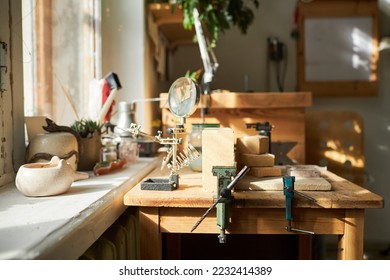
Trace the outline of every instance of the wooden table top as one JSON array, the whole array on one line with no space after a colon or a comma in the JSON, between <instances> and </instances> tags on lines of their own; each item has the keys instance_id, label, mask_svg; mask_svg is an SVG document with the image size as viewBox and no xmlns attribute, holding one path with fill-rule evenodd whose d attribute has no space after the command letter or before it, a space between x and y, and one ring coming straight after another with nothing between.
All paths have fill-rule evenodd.
<instances>
[{"instance_id":1,"label":"wooden table top","mask_svg":"<svg viewBox=\"0 0 390 280\"><path fill-rule=\"evenodd\" d=\"M213 194L205 191L202 187L202 174L198 172L192 172L189 168L185 168L179 171L179 188L171 191L140 190L140 183L133 187L124 197L124 204L130 206L157 207L208 208L214 201ZM384 199L380 196L366 189L344 179L328 171L321 171L321 176L331 183L332 187L332 191L306 191L302 192L317 200L312 202L297 195L294 196L294 206L304 208L322 208L345 209L384 208ZM282 191L270 191L233 191L234 199L232 206L239 208L285 208L285 198ZM156 168L147 178L168 178L167 173L160 170L160 168Z\"/></svg>"},{"instance_id":2,"label":"wooden table top","mask_svg":"<svg viewBox=\"0 0 390 280\"><path fill-rule=\"evenodd\" d=\"M264 109L287 108L304 108L312 105L312 96L311 92L235 92L225 91L223 92L214 92L208 95L201 95L199 105L198 103L198 108L203 108L207 102L210 109ZM168 108L168 102L165 100L169 97L167 93L160 93L161 100L160 103L160 108Z\"/></svg>"}]
</instances>

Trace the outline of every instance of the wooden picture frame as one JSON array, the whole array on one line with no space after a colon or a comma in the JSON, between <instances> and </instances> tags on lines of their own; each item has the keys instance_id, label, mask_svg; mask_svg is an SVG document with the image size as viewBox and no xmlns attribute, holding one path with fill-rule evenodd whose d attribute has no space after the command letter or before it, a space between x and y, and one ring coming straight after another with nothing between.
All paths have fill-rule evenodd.
<instances>
[{"instance_id":1,"label":"wooden picture frame","mask_svg":"<svg viewBox=\"0 0 390 280\"><path fill-rule=\"evenodd\" d=\"M378 0L316 0L308 2L299 0L297 21L299 34L298 41L298 74L298 91L311 91L314 97L335 97L376 96L378 91L378 77L377 73L378 55Z\"/></svg>"}]
</instances>

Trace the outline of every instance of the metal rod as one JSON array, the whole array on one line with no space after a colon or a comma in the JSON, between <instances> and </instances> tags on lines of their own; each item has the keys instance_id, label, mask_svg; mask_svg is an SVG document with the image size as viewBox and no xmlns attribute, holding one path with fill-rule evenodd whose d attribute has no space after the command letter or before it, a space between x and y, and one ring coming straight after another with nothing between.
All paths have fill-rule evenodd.
<instances>
[{"instance_id":1,"label":"metal rod","mask_svg":"<svg viewBox=\"0 0 390 280\"><path fill-rule=\"evenodd\" d=\"M300 229L294 228L291 226L291 220L288 220L288 224L286 228L287 231L290 232L296 232L301 233L310 234L314 235L315 234L314 232Z\"/></svg>"},{"instance_id":2,"label":"metal rod","mask_svg":"<svg viewBox=\"0 0 390 280\"><path fill-rule=\"evenodd\" d=\"M316 202L316 199L313 198L301 192L294 190L294 193L312 202Z\"/></svg>"},{"instance_id":3,"label":"metal rod","mask_svg":"<svg viewBox=\"0 0 390 280\"><path fill-rule=\"evenodd\" d=\"M314 232L300 229L292 228L291 226L290 231L301 233L309 234L314 235Z\"/></svg>"},{"instance_id":4,"label":"metal rod","mask_svg":"<svg viewBox=\"0 0 390 280\"><path fill-rule=\"evenodd\" d=\"M229 184L226 188L229 190L231 190L233 188L237 181L241 179L250 169L248 166L244 166L231 182Z\"/></svg>"}]
</instances>

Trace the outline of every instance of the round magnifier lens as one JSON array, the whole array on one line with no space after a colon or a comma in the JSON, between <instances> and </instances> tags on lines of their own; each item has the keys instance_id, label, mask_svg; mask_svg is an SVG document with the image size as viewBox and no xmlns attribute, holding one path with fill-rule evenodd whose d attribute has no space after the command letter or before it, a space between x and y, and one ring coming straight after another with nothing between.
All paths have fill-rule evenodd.
<instances>
[{"instance_id":1,"label":"round magnifier lens","mask_svg":"<svg viewBox=\"0 0 390 280\"><path fill-rule=\"evenodd\" d=\"M198 86L191 78L181 77L176 80L171 86L168 93L168 102L170 111L177 117L187 117L191 115L195 111L200 98L200 91Z\"/></svg>"}]
</instances>

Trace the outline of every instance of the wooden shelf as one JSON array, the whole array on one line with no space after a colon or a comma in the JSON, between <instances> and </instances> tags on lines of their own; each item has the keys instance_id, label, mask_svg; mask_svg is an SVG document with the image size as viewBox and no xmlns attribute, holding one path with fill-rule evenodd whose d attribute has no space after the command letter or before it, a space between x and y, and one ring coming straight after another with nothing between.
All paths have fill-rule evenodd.
<instances>
[{"instance_id":1,"label":"wooden shelf","mask_svg":"<svg viewBox=\"0 0 390 280\"><path fill-rule=\"evenodd\" d=\"M251 93L235 92L216 92L209 95L202 95L198 107L201 108L207 103L207 98L209 98L209 107L216 109L255 109L286 108L302 108L312 106L312 96L310 92L255 92ZM162 100L160 102L160 108L168 108L168 104L166 100L168 97L168 93L162 93L160 96Z\"/></svg>"},{"instance_id":2,"label":"wooden shelf","mask_svg":"<svg viewBox=\"0 0 390 280\"><path fill-rule=\"evenodd\" d=\"M197 109L186 121L187 131L190 132L192 123L218 123L223 127L229 127L233 129L236 137L259 134L256 130L246 128L246 123L254 123L267 121L274 126L272 137L273 141L292 141L297 143L295 147L289 152L288 156L299 163L305 163L305 108L312 106L312 96L311 92L256 92L252 93L228 92L215 92L208 95L201 95L201 101L197 108L201 108L208 98L209 112L202 121L200 109ZM177 118L169 111L166 92L159 95L163 100L159 103L162 110L163 131L170 127L174 127L177 122Z\"/></svg>"},{"instance_id":3,"label":"wooden shelf","mask_svg":"<svg viewBox=\"0 0 390 280\"><path fill-rule=\"evenodd\" d=\"M148 4L148 30L151 37L159 38L162 36L164 37L168 44L169 49L173 49L179 45L188 44L194 44L193 39L195 34L195 30L185 30L183 26L183 15L182 10L178 8L173 11L172 10L169 4Z\"/></svg>"}]
</instances>

